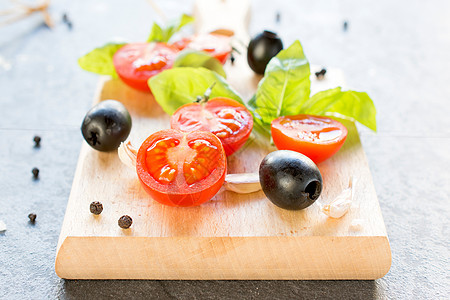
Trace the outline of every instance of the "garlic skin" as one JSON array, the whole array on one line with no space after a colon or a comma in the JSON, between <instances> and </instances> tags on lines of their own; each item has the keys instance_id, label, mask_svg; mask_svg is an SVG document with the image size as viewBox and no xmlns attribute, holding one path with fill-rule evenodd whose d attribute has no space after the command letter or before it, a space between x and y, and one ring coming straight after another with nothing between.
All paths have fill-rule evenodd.
<instances>
[{"instance_id":1,"label":"garlic skin","mask_svg":"<svg viewBox=\"0 0 450 300\"><path fill-rule=\"evenodd\" d=\"M136 168L137 148L133 147L130 141L126 143L122 142L119 147L118 150L118 154L119 158L123 164L132 169L135 170Z\"/></svg>"},{"instance_id":2,"label":"garlic skin","mask_svg":"<svg viewBox=\"0 0 450 300\"><path fill-rule=\"evenodd\" d=\"M7 230L6 224L2 221L0 219L0 232L3 232Z\"/></svg>"},{"instance_id":3,"label":"garlic skin","mask_svg":"<svg viewBox=\"0 0 450 300\"><path fill-rule=\"evenodd\" d=\"M259 173L241 173L239 174L227 174L225 179L224 186L226 190L235 192L243 194L248 193L252 193L261 190L261 185L259 179Z\"/></svg>"},{"instance_id":4,"label":"garlic skin","mask_svg":"<svg viewBox=\"0 0 450 300\"><path fill-rule=\"evenodd\" d=\"M354 231L361 231L363 228L365 223L363 219L354 219L351 223L349 227L349 230Z\"/></svg>"},{"instance_id":5,"label":"garlic skin","mask_svg":"<svg viewBox=\"0 0 450 300\"><path fill-rule=\"evenodd\" d=\"M340 218L346 214L350 208L352 203L353 195L353 178L351 178L349 182L349 186L346 188L331 202L329 204L323 205L321 209L323 213L332 218Z\"/></svg>"}]
</instances>

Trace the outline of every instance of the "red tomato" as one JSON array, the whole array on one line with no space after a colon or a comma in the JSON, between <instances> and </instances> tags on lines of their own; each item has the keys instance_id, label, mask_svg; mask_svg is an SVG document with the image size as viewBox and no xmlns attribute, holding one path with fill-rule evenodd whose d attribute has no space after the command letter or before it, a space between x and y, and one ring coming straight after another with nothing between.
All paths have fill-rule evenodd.
<instances>
[{"instance_id":1,"label":"red tomato","mask_svg":"<svg viewBox=\"0 0 450 300\"><path fill-rule=\"evenodd\" d=\"M144 91L150 91L149 87L147 83L148 79L164 70L172 67L175 58L179 50L173 46L163 43L131 43L133 44L128 44L119 49L113 56L113 63L118 76L128 85L136 89Z\"/></svg>"},{"instance_id":2,"label":"red tomato","mask_svg":"<svg viewBox=\"0 0 450 300\"><path fill-rule=\"evenodd\" d=\"M347 136L347 130L345 126L336 120L326 117L301 114L294 116L286 116L280 117L272 121L271 126L271 131L273 140L277 148L281 150L291 150L299 152L307 156L317 164L327 159L337 152L343 144Z\"/></svg>"},{"instance_id":3,"label":"red tomato","mask_svg":"<svg viewBox=\"0 0 450 300\"><path fill-rule=\"evenodd\" d=\"M210 100L205 103L194 103L186 104L177 109L171 118L171 128L180 130L185 132L189 132L199 130L212 132L221 140L227 156L231 155L241 147L247 140L253 128L253 121L251 113L243 105L236 101L228 98L218 97Z\"/></svg>"},{"instance_id":4,"label":"red tomato","mask_svg":"<svg viewBox=\"0 0 450 300\"><path fill-rule=\"evenodd\" d=\"M151 195L153 199L163 204L171 206L192 206L199 205L211 199L220 189L225 179L226 171L226 157L220 140L214 135L209 132L198 131L187 133L176 130L168 129L154 133L145 140L138 151L136 167L138 176L145 190Z\"/></svg>"},{"instance_id":5,"label":"red tomato","mask_svg":"<svg viewBox=\"0 0 450 300\"><path fill-rule=\"evenodd\" d=\"M200 51L204 51L208 53L212 56L216 58L223 64L225 63L232 49L230 41L230 37L224 35L216 34L208 33L210 34L199 34L188 38L184 38L172 44L180 50L186 49L191 49Z\"/></svg>"}]
</instances>

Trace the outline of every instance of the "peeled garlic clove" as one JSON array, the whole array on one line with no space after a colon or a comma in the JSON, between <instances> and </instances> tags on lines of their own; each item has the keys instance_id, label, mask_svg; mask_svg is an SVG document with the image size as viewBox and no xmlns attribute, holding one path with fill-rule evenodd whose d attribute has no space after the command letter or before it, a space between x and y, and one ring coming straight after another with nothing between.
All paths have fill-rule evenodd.
<instances>
[{"instance_id":1,"label":"peeled garlic clove","mask_svg":"<svg viewBox=\"0 0 450 300\"><path fill-rule=\"evenodd\" d=\"M351 178L349 183L349 187L343 190L333 201L328 204L324 205L321 210L324 213L330 217L335 218L339 218L345 215L351 207L353 195L353 178Z\"/></svg>"},{"instance_id":2,"label":"peeled garlic clove","mask_svg":"<svg viewBox=\"0 0 450 300\"><path fill-rule=\"evenodd\" d=\"M118 155L121 162L127 166L132 169L135 169L136 167L137 150L132 145L130 141L126 143L122 142L119 147L118 150Z\"/></svg>"},{"instance_id":3,"label":"peeled garlic clove","mask_svg":"<svg viewBox=\"0 0 450 300\"><path fill-rule=\"evenodd\" d=\"M226 190L232 191L238 193L252 193L261 190L261 187L259 179L259 173L241 173L239 174L230 174L226 175L224 186Z\"/></svg>"}]
</instances>

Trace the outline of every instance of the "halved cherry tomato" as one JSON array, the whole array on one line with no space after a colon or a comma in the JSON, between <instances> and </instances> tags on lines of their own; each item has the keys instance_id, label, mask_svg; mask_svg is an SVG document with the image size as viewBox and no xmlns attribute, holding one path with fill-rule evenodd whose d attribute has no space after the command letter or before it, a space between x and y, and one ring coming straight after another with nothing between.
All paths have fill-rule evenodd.
<instances>
[{"instance_id":1,"label":"halved cherry tomato","mask_svg":"<svg viewBox=\"0 0 450 300\"><path fill-rule=\"evenodd\" d=\"M113 57L113 63L118 76L128 85L139 90L146 91L150 91L147 83L148 79L164 70L172 67L175 57L179 51L177 48L165 43L134 43L130 44L127 44L118 50Z\"/></svg>"},{"instance_id":2,"label":"halved cherry tomato","mask_svg":"<svg viewBox=\"0 0 450 300\"><path fill-rule=\"evenodd\" d=\"M247 140L253 128L253 121L251 113L245 107L245 106L234 100L222 97L218 97L207 101L206 103L194 103L186 104L177 109L171 118L171 128L180 130L185 132L189 132L199 130L212 132L221 140L227 156L231 155L241 147Z\"/></svg>"},{"instance_id":3,"label":"halved cherry tomato","mask_svg":"<svg viewBox=\"0 0 450 300\"><path fill-rule=\"evenodd\" d=\"M291 150L299 152L307 156L317 164L327 159L337 152L343 144L347 136L347 130L345 126L336 120L326 117L301 114L293 116L282 116L272 121L271 126L271 131L273 140L277 148L281 150Z\"/></svg>"},{"instance_id":4,"label":"halved cherry tomato","mask_svg":"<svg viewBox=\"0 0 450 300\"><path fill-rule=\"evenodd\" d=\"M187 133L171 129L155 132L145 140L138 151L136 167L138 176L145 190L151 195L153 199L163 204L171 206L192 206L199 205L211 199L220 189L225 179L226 171L226 157L220 140L213 133L199 131Z\"/></svg>"},{"instance_id":5,"label":"halved cherry tomato","mask_svg":"<svg viewBox=\"0 0 450 300\"><path fill-rule=\"evenodd\" d=\"M231 41L230 37L224 35L209 33L204 34L200 34L192 36L193 37L184 38L172 44L180 50L186 49L191 49L200 51L204 51L208 53L217 59L223 64L225 63L227 59L231 52L232 48L230 42Z\"/></svg>"}]
</instances>

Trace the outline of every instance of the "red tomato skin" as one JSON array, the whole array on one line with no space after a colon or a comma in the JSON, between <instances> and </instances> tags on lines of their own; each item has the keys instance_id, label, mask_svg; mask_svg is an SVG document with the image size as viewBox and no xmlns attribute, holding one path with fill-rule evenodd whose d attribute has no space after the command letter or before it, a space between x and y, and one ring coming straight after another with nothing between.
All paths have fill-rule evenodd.
<instances>
[{"instance_id":1,"label":"red tomato skin","mask_svg":"<svg viewBox=\"0 0 450 300\"><path fill-rule=\"evenodd\" d=\"M317 164L324 161L332 156L341 148L345 141L348 133L347 128L342 123L330 118L321 116L305 115L297 115L295 116L290 116L280 117L272 121L271 129L272 138L278 150L292 150L303 154L307 156ZM299 117L314 118L329 121L338 129L342 130L342 133L339 138L330 142L327 141L323 142L318 141L314 142L302 140L301 139L286 135L283 131L283 126L279 123L286 118L297 118Z\"/></svg>"},{"instance_id":2,"label":"red tomato skin","mask_svg":"<svg viewBox=\"0 0 450 300\"><path fill-rule=\"evenodd\" d=\"M206 110L213 109L216 107L227 106L240 109L239 110L247 116L246 121L246 126L238 136L234 137L223 138L219 137L222 143L224 149L227 156L230 156L242 147L248 139L251 133L253 126L253 119L251 113L247 110L245 106L235 100L223 97L218 97L209 100L204 106ZM184 130L180 127L179 120L178 122L180 116L184 111L193 109L196 110L200 110L202 105L198 103L190 103L182 106L177 109L174 113L171 118L171 129ZM211 131L206 124L203 124L203 127L198 130Z\"/></svg>"},{"instance_id":3,"label":"red tomato skin","mask_svg":"<svg viewBox=\"0 0 450 300\"><path fill-rule=\"evenodd\" d=\"M224 172L222 176L216 184L210 188L200 192L187 194L169 194L162 192L157 191L147 186L145 182L140 178L139 179L144 190L156 201L164 205L175 207L186 207L197 206L202 204L210 200L219 191L223 184L225 180L226 172Z\"/></svg>"},{"instance_id":4,"label":"red tomato skin","mask_svg":"<svg viewBox=\"0 0 450 300\"><path fill-rule=\"evenodd\" d=\"M173 43L172 46L176 47L177 49L181 51L181 50L185 49L192 40L192 38L189 38L185 37Z\"/></svg>"},{"instance_id":5,"label":"red tomato skin","mask_svg":"<svg viewBox=\"0 0 450 300\"><path fill-rule=\"evenodd\" d=\"M141 146L137 154L136 167L137 174L143 188L155 201L168 206L179 207L184 207L197 206L210 200L220 189L224 183L227 170L226 157L223 148L219 139L209 132L202 132L198 131L193 133L184 133L178 130L169 129L162 130L151 135L147 138ZM211 181L209 186L204 186L200 183L194 188L190 190L184 186L166 187L156 181L148 171L146 165L146 157L147 149L157 141L165 137L180 137L193 134L198 138L204 137L213 142L215 146L219 147L219 151L222 153L218 160L218 167L213 171L218 179Z\"/></svg>"},{"instance_id":6,"label":"red tomato skin","mask_svg":"<svg viewBox=\"0 0 450 300\"><path fill-rule=\"evenodd\" d=\"M225 64L232 50L230 42L230 37L218 34L208 33L210 34L198 34L191 37L185 38L173 43L172 45L180 50L186 49L191 49L205 52L209 54L219 60L221 64Z\"/></svg>"},{"instance_id":7,"label":"red tomato skin","mask_svg":"<svg viewBox=\"0 0 450 300\"><path fill-rule=\"evenodd\" d=\"M148 49L152 43L133 43L125 45L116 52L113 57L113 63L116 71L120 79L129 86L136 89L147 92L151 92L148 83L148 79L158 74L162 71L172 67L176 55L179 51L177 48L165 43L155 43L155 49L161 49L166 52L165 58L168 59L162 67L155 66L155 69L151 70L138 70L134 64L136 60L145 56Z\"/></svg>"}]
</instances>

